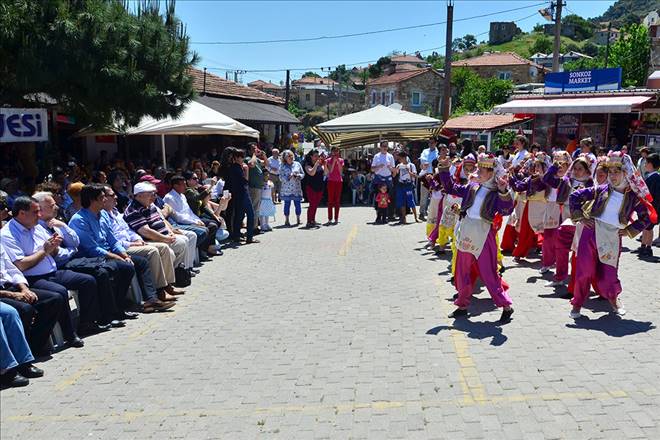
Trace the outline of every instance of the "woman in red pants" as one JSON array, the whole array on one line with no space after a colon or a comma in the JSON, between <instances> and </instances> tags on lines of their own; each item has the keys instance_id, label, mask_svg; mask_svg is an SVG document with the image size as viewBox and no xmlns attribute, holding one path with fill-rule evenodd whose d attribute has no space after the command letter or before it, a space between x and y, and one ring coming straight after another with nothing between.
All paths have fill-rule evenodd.
<instances>
[{"instance_id":1,"label":"woman in red pants","mask_svg":"<svg viewBox=\"0 0 660 440\"><path fill-rule=\"evenodd\" d=\"M306 228L312 228L317 226L316 219L316 212L322 198L323 194L325 162L324 159L320 158L318 150L314 149L306 154L304 161L305 178L306 182L305 190L309 205L307 212L307 219Z\"/></svg>"},{"instance_id":2,"label":"woman in red pants","mask_svg":"<svg viewBox=\"0 0 660 440\"><path fill-rule=\"evenodd\" d=\"M338 147L331 147L331 155L326 164L328 201L328 224L332 224L334 218L334 224L337 224L339 220L339 214L343 181L343 171L344 161L340 156L340 152Z\"/></svg>"}]
</instances>

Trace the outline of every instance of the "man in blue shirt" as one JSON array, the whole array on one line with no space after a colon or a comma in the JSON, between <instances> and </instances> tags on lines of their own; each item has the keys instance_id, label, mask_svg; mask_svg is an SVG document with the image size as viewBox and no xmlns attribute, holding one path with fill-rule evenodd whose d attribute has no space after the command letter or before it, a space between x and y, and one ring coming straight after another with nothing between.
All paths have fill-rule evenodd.
<instances>
[{"instance_id":1,"label":"man in blue shirt","mask_svg":"<svg viewBox=\"0 0 660 440\"><path fill-rule=\"evenodd\" d=\"M0 232L0 244L4 249L9 259L24 275L29 285L35 288L56 292L61 295L64 303L59 319L65 338L71 346L81 347L85 344L77 335L71 319L71 310L69 306L68 289L77 290L79 294L80 308L80 332L89 334L107 329L96 324L99 314L96 282L94 276L58 269L55 259L60 257L62 237L57 234L50 234L38 223L40 208L36 200L29 197L20 197L15 200L12 212L13 218Z\"/></svg>"},{"instance_id":2,"label":"man in blue shirt","mask_svg":"<svg viewBox=\"0 0 660 440\"><path fill-rule=\"evenodd\" d=\"M107 287L111 291L107 312L112 313L115 320L133 319L138 316L132 312L127 311L128 305L126 299L128 288L134 275L138 276L139 282L147 297L156 298L157 294L154 285L153 277L146 258L137 255L129 256L121 243L114 235L107 222L101 222L101 216L106 198L105 187L100 184L90 184L84 186L81 192L81 201L82 209L75 214L68 224L77 234L80 239L80 246L76 255L80 257L100 259L102 270L107 272L111 281Z\"/></svg>"}]
</instances>

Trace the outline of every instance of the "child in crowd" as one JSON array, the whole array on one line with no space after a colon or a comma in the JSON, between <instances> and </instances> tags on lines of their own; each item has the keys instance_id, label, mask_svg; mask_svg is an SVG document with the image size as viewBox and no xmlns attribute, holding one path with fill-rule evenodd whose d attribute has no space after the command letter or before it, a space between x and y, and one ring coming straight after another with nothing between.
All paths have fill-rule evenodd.
<instances>
[{"instance_id":1,"label":"child in crowd","mask_svg":"<svg viewBox=\"0 0 660 440\"><path fill-rule=\"evenodd\" d=\"M388 208L391 202L390 197L388 193L388 189L386 184L381 184L378 188L378 192L375 197L376 204L377 216L375 222L377 224L387 224L387 214Z\"/></svg>"},{"instance_id":2,"label":"child in crowd","mask_svg":"<svg viewBox=\"0 0 660 440\"><path fill-rule=\"evenodd\" d=\"M276 207L273 198L273 192L274 184L270 179L269 171L263 170L263 176L264 184L261 191L261 200L259 212L259 222L261 226L261 231L272 231L272 228L269 224L269 218L271 217L275 218Z\"/></svg>"},{"instance_id":3,"label":"child in crowd","mask_svg":"<svg viewBox=\"0 0 660 440\"><path fill-rule=\"evenodd\" d=\"M362 205L364 202L364 191L365 179L363 175L359 174L357 170L351 168L349 170L351 177L352 202L354 206L359 201Z\"/></svg>"},{"instance_id":4,"label":"child in crowd","mask_svg":"<svg viewBox=\"0 0 660 440\"><path fill-rule=\"evenodd\" d=\"M652 205L656 212L660 212L660 174L657 172L660 167L660 155L654 153L649 155L645 158L644 167L645 182L653 199ZM653 240L653 229L655 225L652 222L642 233L641 246L638 251L639 258L648 258L653 257L652 246L655 242Z\"/></svg>"},{"instance_id":5,"label":"child in crowd","mask_svg":"<svg viewBox=\"0 0 660 440\"><path fill-rule=\"evenodd\" d=\"M365 199L367 204L372 205L373 203L373 196L376 196L375 195L372 190L374 175L373 171L370 170L364 174L365 180Z\"/></svg>"},{"instance_id":6,"label":"child in crowd","mask_svg":"<svg viewBox=\"0 0 660 440\"><path fill-rule=\"evenodd\" d=\"M400 213L400 224L405 224L407 211L409 208L413 212L415 223L419 222L416 209L416 205L414 197L414 180L417 176L415 165L408 161L408 154L404 151L399 151L398 156L399 162L395 168L393 175L399 177L399 183L396 189L396 206Z\"/></svg>"}]
</instances>

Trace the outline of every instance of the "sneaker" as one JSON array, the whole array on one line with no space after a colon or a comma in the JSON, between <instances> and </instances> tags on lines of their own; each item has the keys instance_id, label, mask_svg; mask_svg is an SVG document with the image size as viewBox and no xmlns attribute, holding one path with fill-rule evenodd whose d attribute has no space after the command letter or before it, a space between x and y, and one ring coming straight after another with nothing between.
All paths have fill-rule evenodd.
<instances>
[{"instance_id":1,"label":"sneaker","mask_svg":"<svg viewBox=\"0 0 660 440\"><path fill-rule=\"evenodd\" d=\"M624 307L622 302L618 299L617 298L615 305L613 305L614 312L618 315L620 316L624 316L627 312Z\"/></svg>"},{"instance_id":2,"label":"sneaker","mask_svg":"<svg viewBox=\"0 0 660 440\"><path fill-rule=\"evenodd\" d=\"M555 287L564 286L568 284L568 279L563 279L565 280L558 280L560 281L554 280L550 281L546 283L545 282L545 287Z\"/></svg>"},{"instance_id":3,"label":"sneaker","mask_svg":"<svg viewBox=\"0 0 660 440\"><path fill-rule=\"evenodd\" d=\"M584 315L581 315L580 311L571 310L570 314L569 315L571 319L578 319L582 317Z\"/></svg>"},{"instance_id":4,"label":"sneaker","mask_svg":"<svg viewBox=\"0 0 660 440\"><path fill-rule=\"evenodd\" d=\"M549 272L551 268L551 266L544 266L539 269L540 273L543 274Z\"/></svg>"}]
</instances>

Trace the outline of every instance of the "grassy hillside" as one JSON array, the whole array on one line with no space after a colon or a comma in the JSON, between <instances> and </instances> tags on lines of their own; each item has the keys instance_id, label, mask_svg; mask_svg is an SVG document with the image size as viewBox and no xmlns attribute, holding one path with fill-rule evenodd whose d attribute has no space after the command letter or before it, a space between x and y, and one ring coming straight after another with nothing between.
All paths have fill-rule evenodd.
<instances>
[{"instance_id":1,"label":"grassy hillside","mask_svg":"<svg viewBox=\"0 0 660 440\"><path fill-rule=\"evenodd\" d=\"M477 56L486 52L493 52L497 51L502 52L513 52L527 59L531 55L530 50L535 40L542 34L534 33L525 33L519 35L509 42L497 45L483 44L461 54L456 54L455 59L462 59ZM586 41L579 42L567 37L562 36L561 39L563 48L570 44L574 44L580 49ZM552 36L548 36L548 38L553 38Z\"/></svg>"},{"instance_id":2,"label":"grassy hillside","mask_svg":"<svg viewBox=\"0 0 660 440\"><path fill-rule=\"evenodd\" d=\"M608 9L602 16L593 18L592 20L597 22L602 21L615 21L624 20L629 15L634 15L639 18L643 17L651 11L660 9L660 0L619 0L612 5Z\"/></svg>"}]
</instances>

